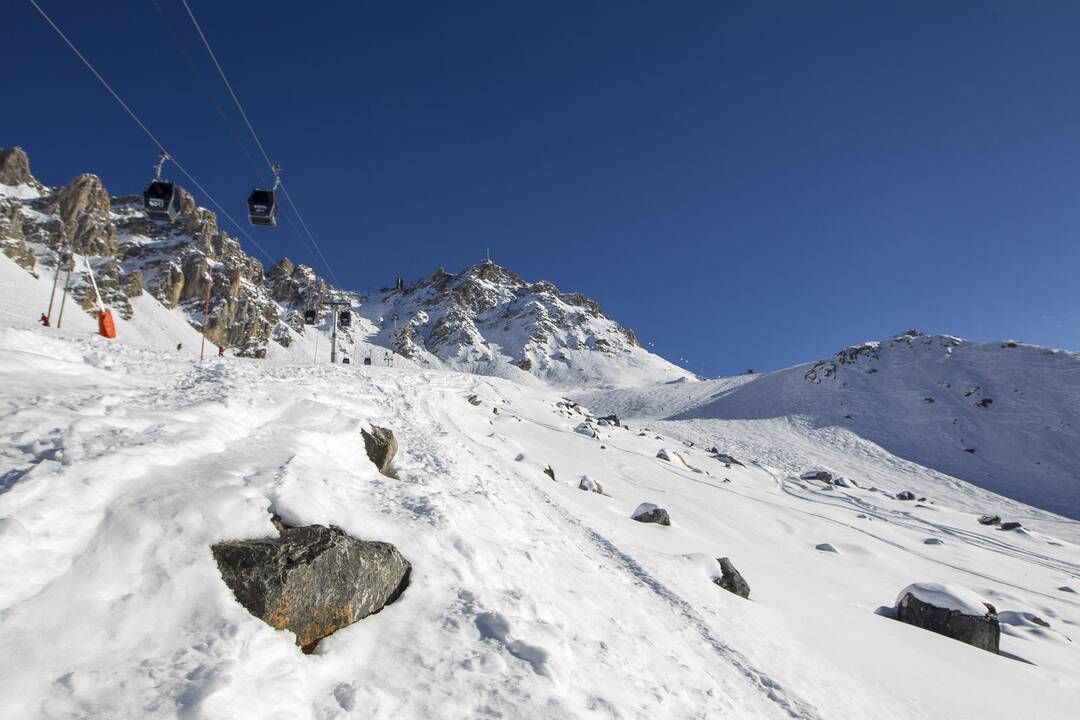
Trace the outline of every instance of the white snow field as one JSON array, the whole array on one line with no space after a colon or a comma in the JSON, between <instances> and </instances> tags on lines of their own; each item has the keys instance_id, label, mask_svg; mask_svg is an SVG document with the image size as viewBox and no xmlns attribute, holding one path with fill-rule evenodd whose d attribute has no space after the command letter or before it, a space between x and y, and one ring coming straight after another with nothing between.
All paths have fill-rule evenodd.
<instances>
[{"instance_id":1,"label":"white snow field","mask_svg":"<svg viewBox=\"0 0 1080 720\"><path fill-rule=\"evenodd\" d=\"M629 429L596 424L597 438L574 431L585 418L551 390L496 378L406 367L316 366L287 354L265 361L192 357L199 335L150 305L118 328L122 343L96 337L88 317L75 308L61 331L34 326L45 284L20 271L0 278L0 430L0 718L29 718L1075 718L1080 695L1080 524L1009 500L898 457L846 431L806 428L798 419L629 421ZM272 536L271 509L293 523L336 524L355 537L393 542L413 565L411 584L397 603L322 640L313 656L242 608L220 578L209 545L222 539ZM876 614L912 583L935 583L994 602L1003 622L999 656ZM393 429L400 443L393 479L379 474L365 455L360 429L372 423ZM717 587L718 557L729 557L752 587L749 601ZM798 472L823 467L858 481L850 489L797 478ZM646 501L669 511L671 527L634 522L629 515ZM1002 531L975 521L984 511L1023 521L1024 530ZM707 442L746 464L726 467L702 449ZM602 485L604 494L577 489L584 474ZM891 497L909 489L927 501L904 502Z\"/></svg>"}]
</instances>

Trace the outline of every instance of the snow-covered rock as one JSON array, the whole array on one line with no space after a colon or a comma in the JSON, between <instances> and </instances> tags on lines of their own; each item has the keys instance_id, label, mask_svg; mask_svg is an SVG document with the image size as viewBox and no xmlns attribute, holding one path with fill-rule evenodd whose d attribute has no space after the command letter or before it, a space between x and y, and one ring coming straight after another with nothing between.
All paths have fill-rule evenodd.
<instances>
[{"instance_id":1,"label":"snow-covered rock","mask_svg":"<svg viewBox=\"0 0 1080 720\"><path fill-rule=\"evenodd\" d=\"M667 526L670 525L670 517L667 510L659 507L652 503L646 502L638 505L631 515L632 519L644 523L654 523Z\"/></svg>"},{"instance_id":2,"label":"snow-covered rock","mask_svg":"<svg viewBox=\"0 0 1080 720\"><path fill-rule=\"evenodd\" d=\"M896 606L897 620L938 633L994 653L998 653L1000 638L1000 626L995 608L977 593L959 585L935 583L915 583L904 588L897 597Z\"/></svg>"}]
</instances>

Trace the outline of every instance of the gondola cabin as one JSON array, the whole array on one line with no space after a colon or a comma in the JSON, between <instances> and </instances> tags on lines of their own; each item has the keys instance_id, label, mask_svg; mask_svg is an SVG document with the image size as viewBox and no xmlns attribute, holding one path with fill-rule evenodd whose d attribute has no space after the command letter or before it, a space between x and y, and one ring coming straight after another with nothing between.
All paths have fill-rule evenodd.
<instances>
[{"instance_id":1,"label":"gondola cabin","mask_svg":"<svg viewBox=\"0 0 1080 720\"><path fill-rule=\"evenodd\" d=\"M147 216L154 220L165 221L175 220L179 213L179 192L173 183L161 180L152 180L143 193L144 207Z\"/></svg>"},{"instance_id":2,"label":"gondola cabin","mask_svg":"<svg viewBox=\"0 0 1080 720\"><path fill-rule=\"evenodd\" d=\"M316 312L314 309L305 311L304 317L304 321L306 325L316 325Z\"/></svg>"},{"instance_id":3,"label":"gondola cabin","mask_svg":"<svg viewBox=\"0 0 1080 720\"><path fill-rule=\"evenodd\" d=\"M339 325L343 327L351 327L351 313L348 311L342 311L339 315Z\"/></svg>"},{"instance_id":4,"label":"gondola cabin","mask_svg":"<svg viewBox=\"0 0 1080 720\"><path fill-rule=\"evenodd\" d=\"M248 210L249 220L252 225L272 227L276 226L276 199L274 190L254 189L248 199Z\"/></svg>"}]
</instances>

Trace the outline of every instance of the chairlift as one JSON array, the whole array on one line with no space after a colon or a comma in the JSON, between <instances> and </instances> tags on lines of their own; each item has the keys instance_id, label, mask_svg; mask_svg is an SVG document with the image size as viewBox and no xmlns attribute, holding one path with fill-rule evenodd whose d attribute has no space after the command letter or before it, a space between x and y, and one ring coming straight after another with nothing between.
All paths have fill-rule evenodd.
<instances>
[{"instance_id":1,"label":"chairlift","mask_svg":"<svg viewBox=\"0 0 1080 720\"><path fill-rule=\"evenodd\" d=\"M154 220L171 221L179 215L179 192L173 183L162 179L161 173L164 162L171 158L166 152L162 151L158 162L155 166L155 176L143 192L144 209L148 217Z\"/></svg>"},{"instance_id":2,"label":"chairlift","mask_svg":"<svg viewBox=\"0 0 1080 720\"><path fill-rule=\"evenodd\" d=\"M304 316L304 321L305 325L316 325L317 314L315 309L310 309L305 311Z\"/></svg>"},{"instance_id":3,"label":"chairlift","mask_svg":"<svg viewBox=\"0 0 1080 720\"><path fill-rule=\"evenodd\" d=\"M341 327L351 327L351 311L345 310L340 312L338 320Z\"/></svg>"},{"instance_id":4,"label":"chairlift","mask_svg":"<svg viewBox=\"0 0 1080 720\"><path fill-rule=\"evenodd\" d=\"M280 166L272 165L275 178L274 186L270 189L254 188L248 199L248 214L250 223L255 226L276 227L276 199L275 192L280 184Z\"/></svg>"}]
</instances>

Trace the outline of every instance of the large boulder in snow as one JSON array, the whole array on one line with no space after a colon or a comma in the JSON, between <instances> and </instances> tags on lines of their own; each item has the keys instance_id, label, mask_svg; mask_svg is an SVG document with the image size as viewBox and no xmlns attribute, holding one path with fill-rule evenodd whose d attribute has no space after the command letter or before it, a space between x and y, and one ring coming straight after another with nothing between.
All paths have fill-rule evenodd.
<instances>
[{"instance_id":1,"label":"large boulder in snow","mask_svg":"<svg viewBox=\"0 0 1080 720\"><path fill-rule=\"evenodd\" d=\"M899 620L966 643L997 654L999 648L1000 630L996 609L975 592L961 586L932 583L917 583L908 586L897 595L896 614Z\"/></svg>"},{"instance_id":2,"label":"large boulder in snow","mask_svg":"<svg viewBox=\"0 0 1080 720\"><path fill-rule=\"evenodd\" d=\"M713 578L714 583L726 590L747 599L750 593L750 589L749 585L727 557L717 559L721 569L721 576Z\"/></svg>"},{"instance_id":3,"label":"large boulder in snow","mask_svg":"<svg viewBox=\"0 0 1080 720\"><path fill-rule=\"evenodd\" d=\"M398 447L397 442L392 431L386 428L372 425L371 432L361 429L361 433L364 440L366 452L369 458L376 466L381 473L388 474L391 462L396 454Z\"/></svg>"},{"instance_id":4,"label":"large boulder in snow","mask_svg":"<svg viewBox=\"0 0 1080 720\"><path fill-rule=\"evenodd\" d=\"M639 505L632 514L632 519L644 523L654 523L666 526L670 526L670 518L668 512L652 503L645 502Z\"/></svg>"},{"instance_id":5,"label":"large boulder in snow","mask_svg":"<svg viewBox=\"0 0 1080 720\"><path fill-rule=\"evenodd\" d=\"M670 462L671 460L670 454L668 452L665 448L662 448L657 452L656 457L659 459Z\"/></svg>"},{"instance_id":6,"label":"large boulder in snow","mask_svg":"<svg viewBox=\"0 0 1080 720\"><path fill-rule=\"evenodd\" d=\"M292 527L276 521L281 537L220 542L211 547L222 577L242 606L273 627L294 632L297 644L306 652L312 651L319 640L348 625L377 612L397 599L408 585L411 565L392 544L353 539L338 528L319 525Z\"/></svg>"},{"instance_id":7,"label":"large boulder in snow","mask_svg":"<svg viewBox=\"0 0 1080 720\"><path fill-rule=\"evenodd\" d=\"M817 469L806 471L799 476L800 480L818 481L830 484L833 482L833 474L824 470Z\"/></svg>"}]
</instances>

